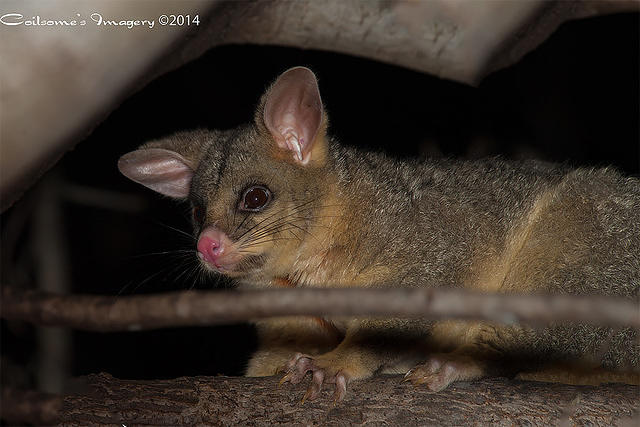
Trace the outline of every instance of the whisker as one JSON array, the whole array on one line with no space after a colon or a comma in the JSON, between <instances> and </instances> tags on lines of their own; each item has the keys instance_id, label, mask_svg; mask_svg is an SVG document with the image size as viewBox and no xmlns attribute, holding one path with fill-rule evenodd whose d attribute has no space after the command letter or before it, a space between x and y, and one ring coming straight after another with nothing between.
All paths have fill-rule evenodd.
<instances>
[{"instance_id":1,"label":"whisker","mask_svg":"<svg viewBox=\"0 0 640 427\"><path fill-rule=\"evenodd\" d=\"M166 271L166 269L162 269L150 275L145 279L137 284L131 291L134 293L142 286ZM118 292L117 296L121 295L125 289L125 287Z\"/></svg>"},{"instance_id":2,"label":"whisker","mask_svg":"<svg viewBox=\"0 0 640 427\"><path fill-rule=\"evenodd\" d=\"M290 222L289 225L291 225L293 227L298 229L304 233L308 234L310 236L317 241L319 240L317 239L316 239L314 235L307 230L304 229L298 226L292 222Z\"/></svg>"},{"instance_id":3,"label":"whisker","mask_svg":"<svg viewBox=\"0 0 640 427\"><path fill-rule=\"evenodd\" d=\"M274 241L283 240L293 240L293 238L287 237L275 237L277 238L272 238L272 239L260 242L261 243L266 243ZM256 243L251 243L251 244L246 246L245 249L258 244Z\"/></svg>"},{"instance_id":4,"label":"whisker","mask_svg":"<svg viewBox=\"0 0 640 427\"><path fill-rule=\"evenodd\" d=\"M296 228L312 237L316 240L319 240L309 231L304 229L291 221L284 221L287 219L293 218L303 220L309 220L306 217L294 216L300 213L304 209L300 209L304 206L300 204L297 208L298 212L293 212L269 223L265 228L257 232L252 233L240 242L240 245L245 245L248 243L260 242L263 236L268 236L278 232L287 231L283 227L289 227L287 229ZM316 218L320 218L322 216L316 216ZM299 236L296 237L300 240Z\"/></svg>"},{"instance_id":5,"label":"whisker","mask_svg":"<svg viewBox=\"0 0 640 427\"><path fill-rule=\"evenodd\" d=\"M192 249L178 249L174 250L171 250L159 252L154 252L129 256L124 259L135 259L152 256L167 255L175 255L181 257L186 257L186 255L195 254L196 251Z\"/></svg>"},{"instance_id":6,"label":"whisker","mask_svg":"<svg viewBox=\"0 0 640 427\"><path fill-rule=\"evenodd\" d=\"M117 292L116 296L120 296L127 292L134 293L151 281L163 276L168 277L169 279L162 280L157 283L167 283L173 275L175 277L175 272L181 269L190 269L197 260L195 249L176 249L139 254L123 257L127 260L136 260L153 257L157 256L168 260L168 262L164 261L161 267L156 266L152 267L154 271L146 277L139 281L133 280L128 283ZM180 279L180 274L175 280ZM194 237L189 236L191 240ZM165 255L169 255L168 259ZM180 230L174 229L180 232Z\"/></svg>"},{"instance_id":7,"label":"whisker","mask_svg":"<svg viewBox=\"0 0 640 427\"><path fill-rule=\"evenodd\" d=\"M290 234L292 234L298 241L302 241L298 235L293 232L293 230L288 230Z\"/></svg>"},{"instance_id":8,"label":"whisker","mask_svg":"<svg viewBox=\"0 0 640 427\"><path fill-rule=\"evenodd\" d=\"M294 227L282 228L287 227L288 223L284 223L268 232L263 232L258 236L251 239L248 239L242 242L240 246L244 246L250 244L258 243L265 238L267 238L281 232L287 231Z\"/></svg>"},{"instance_id":9,"label":"whisker","mask_svg":"<svg viewBox=\"0 0 640 427\"><path fill-rule=\"evenodd\" d=\"M249 218L251 215L252 214L247 214L243 219L239 225L234 229L233 234L235 234L244 224ZM234 211L234 224L235 222L235 209ZM242 236L241 234L240 239Z\"/></svg>"},{"instance_id":10,"label":"whisker","mask_svg":"<svg viewBox=\"0 0 640 427\"><path fill-rule=\"evenodd\" d=\"M259 239L253 240L245 243L241 248L243 249L253 247L265 243L277 240L295 240L292 237L278 236L274 233L264 236ZM284 232L290 230L290 228L281 230Z\"/></svg>"},{"instance_id":11,"label":"whisker","mask_svg":"<svg viewBox=\"0 0 640 427\"><path fill-rule=\"evenodd\" d=\"M271 231L275 228L279 227L281 222L282 223L292 216L300 213L300 209L297 209L297 211L292 212L287 215L280 217L269 223L265 225L262 229L255 233L250 234L248 238L254 238L258 236L262 233ZM311 209L311 207L307 207L306 209ZM302 208L301 204L298 208ZM245 232L243 236L247 233Z\"/></svg>"},{"instance_id":12,"label":"whisker","mask_svg":"<svg viewBox=\"0 0 640 427\"><path fill-rule=\"evenodd\" d=\"M185 281L189 281L189 278L194 270L197 266L197 265L193 263L189 266L185 266L188 267L184 269L183 272L178 275L174 280L175 282L179 282L182 277L186 275L186 277ZM193 283L190 288L191 290L193 287Z\"/></svg>"},{"instance_id":13,"label":"whisker","mask_svg":"<svg viewBox=\"0 0 640 427\"><path fill-rule=\"evenodd\" d=\"M158 221L154 221L156 224L164 227L174 231L178 233L183 236L187 237L191 240L195 240L195 237L191 234L184 231L175 227L168 225Z\"/></svg>"},{"instance_id":14,"label":"whisker","mask_svg":"<svg viewBox=\"0 0 640 427\"><path fill-rule=\"evenodd\" d=\"M257 223L253 226L244 232L238 239L239 240L247 234L257 227L261 225L266 221L272 218L279 213L281 213L284 209L284 208L273 213ZM299 209L306 206L313 202L314 201L310 200L308 201L303 203L299 205L294 207L292 213L297 211ZM265 227L266 227L270 226L273 222L265 225ZM278 219L274 220L277 221Z\"/></svg>"}]
</instances>

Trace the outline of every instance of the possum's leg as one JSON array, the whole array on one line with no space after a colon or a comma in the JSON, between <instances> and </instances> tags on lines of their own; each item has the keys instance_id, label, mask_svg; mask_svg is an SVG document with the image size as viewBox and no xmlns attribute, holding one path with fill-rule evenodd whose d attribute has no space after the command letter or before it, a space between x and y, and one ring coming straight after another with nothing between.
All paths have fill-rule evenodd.
<instances>
[{"instance_id":1,"label":"possum's leg","mask_svg":"<svg viewBox=\"0 0 640 427\"><path fill-rule=\"evenodd\" d=\"M484 360L462 353L452 352L454 353L440 353L432 355L425 363L419 365L408 371L405 377L405 381L410 381L415 385L425 385L431 391L436 392L447 388L452 382L478 379L487 376L487 364Z\"/></svg>"},{"instance_id":2,"label":"possum's leg","mask_svg":"<svg viewBox=\"0 0 640 427\"><path fill-rule=\"evenodd\" d=\"M315 355L324 353L336 347L342 339L341 333L325 324L321 319L309 317L282 317L262 320L255 322L259 340L258 349L249 360L245 375L253 377L274 375L278 373L294 352L301 351Z\"/></svg>"},{"instance_id":3,"label":"possum's leg","mask_svg":"<svg viewBox=\"0 0 640 427\"><path fill-rule=\"evenodd\" d=\"M509 364L504 364L504 357L514 345L522 340L522 336L527 333L524 329L516 327L505 327L482 323L476 323L457 321L437 322L431 332L432 347L442 351L430 355L426 362L408 371L405 376L405 381L410 381L416 385L425 384L430 391L440 391L452 383L458 381L472 380L492 375L513 375L512 369Z\"/></svg>"},{"instance_id":4,"label":"possum's leg","mask_svg":"<svg viewBox=\"0 0 640 427\"><path fill-rule=\"evenodd\" d=\"M406 366L409 359L415 363L427 354L426 345L421 347L420 342L426 344L425 335L426 328L424 322L395 319L376 320L370 319L355 319L349 322L344 340L332 351L316 356L297 352L284 366L285 374L281 381L296 384L302 381L308 372L312 373L311 384L302 400L312 400L319 396L324 383L335 384L334 401L341 401L346 393L347 384L351 381L369 378L378 371L393 372L398 366Z\"/></svg>"},{"instance_id":5,"label":"possum's leg","mask_svg":"<svg viewBox=\"0 0 640 427\"><path fill-rule=\"evenodd\" d=\"M418 384L423 384L433 391L438 391L457 381L472 380L489 376L513 376L518 374L518 378L543 381L588 385L615 382L637 384L640 379L640 369L637 358L640 349L636 332L628 328L617 331L592 325L557 325L535 330L526 327L493 325L488 323L442 322L433 327L432 338L440 344L440 348L451 351L432 354L425 363L417 366L406 374L406 380ZM591 339L595 335L600 336L599 340Z\"/></svg>"}]
</instances>

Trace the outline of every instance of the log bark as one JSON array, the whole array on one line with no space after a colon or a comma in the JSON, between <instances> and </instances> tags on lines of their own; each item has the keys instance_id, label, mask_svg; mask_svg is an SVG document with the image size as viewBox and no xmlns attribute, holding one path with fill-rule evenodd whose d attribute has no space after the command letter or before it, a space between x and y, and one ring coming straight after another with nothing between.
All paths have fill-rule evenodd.
<instances>
[{"instance_id":1,"label":"log bark","mask_svg":"<svg viewBox=\"0 0 640 427\"><path fill-rule=\"evenodd\" d=\"M369 380L351 383L345 401L335 405L330 401L331 391L326 388L321 397L312 402L300 403L306 384L277 386L277 378L198 377L156 381L117 380L106 373L82 378L84 392L65 396L55 421L63 425L217 425L261 425L284 424L309 425L471 425L589 425L637 425L640 403L639 387L617 384L598 386L574 386L510 380L499 378L466 383L458 383L439 393L431 393L422 388L401 382L402 376L379 376ZM14 393L13 398L3 399L3 405L14 403L24 396ZM38 400L30 402L37 407Z\"/></svg>"},{"instance_id":2,"label":"log bark","mask_svg":"<svg viewBox=\"0 0 640 427\"><path fill-rule=\"evenodd\" d=\"M41 325L62 326L94 331L145 330L167 327L199 326L230 323L286 315L337 316L363 316L444 319L442 318L480 319L509 324L520 323L539 325L555 321L593 323L605 326L630 326L640 330L640 312L638 303L623 298L567 295L524 295L484 294L455 289L423 288L367 289L277 289L244 291L240 290L211 292L193 291L127 297L14 293L4 288L0 315L7 320L22 320Z\"/></svg>"}]
</instances>

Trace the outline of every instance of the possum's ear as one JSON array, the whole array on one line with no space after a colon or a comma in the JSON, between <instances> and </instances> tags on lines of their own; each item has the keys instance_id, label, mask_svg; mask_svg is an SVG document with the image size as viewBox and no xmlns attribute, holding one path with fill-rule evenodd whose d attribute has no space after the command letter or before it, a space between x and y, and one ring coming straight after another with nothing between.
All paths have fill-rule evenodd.
<instances>
[{"instance_id":1,"label":"possum's ear","mask_svg":"<svg viewBox=\"0 0 640 427\"><path fill-rule=\"evenodd\" d=\"M296 67L288 70L279 77L263 97L262 117L256 117L257 120L263 119L264 124L276 143L278 147L290 151L295 161L300 164L307 165L312 158L319 161L318 157L324 157L325 147L318 147L325 144L324 137L326 123L323 123L324 115L321 99L316 78L312 71L304 67Z\"/></svg>"},{"instance_id":2,"label":"possum's ear","mask_svg":"<svg viewBox=\"0 0 640 427\"><path fill-rule=\"evenodd\" d=\"M130 179L147 187L161 194L174 198L186 198L189 193L194 169L184 157L174 151L158 148L142 148L124 155L117 161L120 172Z\"/></svg>"}]
</instances>

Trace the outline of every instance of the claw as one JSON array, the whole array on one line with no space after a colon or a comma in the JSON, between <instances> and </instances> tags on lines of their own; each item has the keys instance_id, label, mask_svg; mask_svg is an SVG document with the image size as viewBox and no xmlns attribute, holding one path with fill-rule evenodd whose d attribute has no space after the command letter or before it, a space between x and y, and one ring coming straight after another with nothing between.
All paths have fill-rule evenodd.
<instances>
[{"instance_id":1,"label":"claw","mask_svg":"<svg viewBox=\"0 0 640 427\"><path fill-rule=\"evenodd\" d=\"M278 387L280 387L291 378L291 373L286 373L281 379L278 384Z\"/></svg>"},{"instance_id":2,"label":"claw","mask_svg":"<svg viewBox=\"0 0 640 427\"><path fill-rule=\"evenodd\" d=\"M311 386L310 386L305 393L300 403L302 406L310 396L312 392L311 390Z\"/></svg>"},{"instance_id":3,"label":"claw","mask_svg":"<svg viewBox=\"0 0 640 427\"><path fill-rule=\"evenodd\" d=\"M324 382L324 372L321 370L317 370L313 372L311 385L308 388L302 400L302 405L307 400L311 401L316 399L322 390L322 386Z\"/></svg>"},{"instance_id":4,"label":"claw","mask_svg":"<svg viewBox=\"0 0 640 427\"><path fill-rule=\"evenodd\" d=\"M446 388L453 382L478 378L483 375L483 367L475 360L463 355L433 355L428 361L423 364L419 365L407 372L403 381L411 381L415 386L425 384L428 390L432 392L438 392Z\"/></svg>"},{"instance_id":5,"label":"claw","mask_svg":"<svg viewBox=\"0 0 640 427\"><path fill-rule=\"evenodd\" d=\"M343 400L346 394L346 389L347 381L345 376L340 372L336 375L335 382L335 390L333 398L335 404Z\"/></svg>"},{"instance_id":6,"label":"claw","mask_svg":"<svg viewBox=\"0 0 640 427\"><path fill-rule=\"evenodd\" d=\"M322 393L322 387L325 381L336 385L333 397L334 405L343 400L346 394L346 390L348 379L347 375L343 371L338 371L335 375L325 368L320 368L313 357L299 353L297 353L284 365L283 369L286 373L279 383L279 386L286 382L297 384L303 380L309 371L312 375L311 383L306 391L300 403L304 404L307 400L311 401L316 399Z\"/></svg>"}]
</instances>

